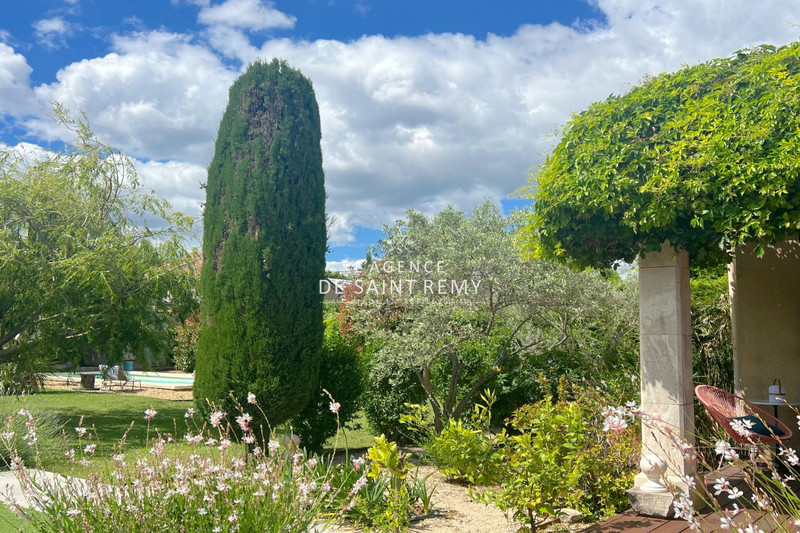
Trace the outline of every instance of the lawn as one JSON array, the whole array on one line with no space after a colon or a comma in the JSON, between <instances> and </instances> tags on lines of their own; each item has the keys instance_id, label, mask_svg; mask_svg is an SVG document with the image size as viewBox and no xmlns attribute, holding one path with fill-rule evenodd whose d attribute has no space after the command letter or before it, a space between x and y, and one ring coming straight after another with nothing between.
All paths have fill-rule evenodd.
<instances>
[{"instance_id":1,"label":"lawn","mask_svg":"<svg viewBox=\"0 0 800 533\"><path fill-rule=\"evenodd\" d=\"M0 413L16 412L25 405L34 413L54 413L62 427L68 441L65 447L60 443L58 449L42 456L42 467L53 472L84 477L91 471L111 471L111 457L118 449L120 440L127 430L124 450L126 454L147 453L151 447L147 441L148 425L143 412L151 408L158 412L150 422L149 434L151 439L157 432L171 435L179 444L171 447L172 453L179 455L197 453L198 447L182 443L187 430L186 410L195 404L188 402L178 402L120 393L101 393L49 390L44 392L28 396L24 401L17 397L0 397ZM374 437L369 433L365 417L361 414L355 424L360 429L348 430L326 442L326 451L331 451L335 447L337 451L363 449L374 444ZM97 443L97 448L90 467L85 467L68 462L63 455L64 450L71 448L78 450L77 434L74 429L78 425L83 416L83 426L93 435L90 440L88 435L82 439L82 445ZM197 433L195 426L191 423L191 432ZM202 421L197 419L198 426L202 426Z\"/></svg>"},{"instance_id":2,"label":"lawn","mask_svg":"<svg viewBox=\"0 0 800 533\"><path fill-rule=\"evenodd\" d=\"M0 505L0 533L13 532L22 532L26 533L35 531L33 527L27 522L18 518L6 505Z\"/></svg>"},{"instance_id":3,"label":"lawn","mask_svg":"<svg viewBox=\"0 0 800 533\"><path fill-rule=\"evenodd\" d=\"M89 435L82 440L84 444L97 443L96 457L107 458L111 456L123 435L128 431L125 449L146 448L147 424L144 418L144 411L153 407L157 412L150 425L150 437L157 431L172 434L177 441L187 432L184 414L192 404L117 393L95 393L51 390L27 396L24 401L17 397L0 397L0 412L14 412L25 405L34 413L53 413L57 415L59 423L63 425L65 435L70 440L69 447L77 446L77 434L75 430L83 416L83 425L92 434L97 433L88 441ZM62 473L75 473L62 456L52 454L43 458L43 468Z\"/></svg>"}]
</instances>

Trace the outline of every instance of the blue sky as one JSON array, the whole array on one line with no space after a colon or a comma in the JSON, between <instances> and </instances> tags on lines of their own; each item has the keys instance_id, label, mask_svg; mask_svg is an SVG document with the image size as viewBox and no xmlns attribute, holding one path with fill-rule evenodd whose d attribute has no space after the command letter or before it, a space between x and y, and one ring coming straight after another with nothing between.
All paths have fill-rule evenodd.
<instances>
[{"instance_id":1,"label":"blue sky","mask_svg":"<svg viewBox=\"0 0 800 533\"><path fill-rule=\"evenodd\" d=\"M364 257L365 247L380 237L380 228L412 208L431 214L451 203L466 211L489 195L508 209L523 202L508 199L557 141L559 128L574 113L594 101L628 89L645 77L762 43L785 44L799 38L800 3L777 0L560 0L469 0L453 1L303 0L268 2L261 0L52 0L27 0L5 11L0 23L0 141L45 146L68 138L45 118L49 102L56 99L74 110L86 110L96 131L135 159L142 181L189 214L200 215L205 173L230 83L252 60L282 57L312 78L321 110L328 213L333 216L329 260L338 268Z\"/></svg>"}]
</instances>

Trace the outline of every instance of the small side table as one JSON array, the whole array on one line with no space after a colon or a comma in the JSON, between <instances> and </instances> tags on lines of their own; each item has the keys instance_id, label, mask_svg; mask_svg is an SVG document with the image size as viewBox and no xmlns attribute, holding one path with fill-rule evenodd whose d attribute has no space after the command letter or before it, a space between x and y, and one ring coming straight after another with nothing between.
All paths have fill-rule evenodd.
<instances>
[{"instance_id":1,"label":"small side table","mask_svg":"<svg viewBox=\"0 0 800 533\"><path fill-rule=\"evenodd\" d=\"M749 399L748 401L754 405L763 406L773 406L774 416L778 419L778 407L786 405L787 406L800 407L800 402L788 402L782 401L779 403L770 402L768 399Z\"/></svg>"},{"instance_id":2,"label":"small side table","mask_svg":"<svg viewBox=\"0 0 800 533\"><path fill-rule=\"evenodd\" d=\"M94 390L97 372L79 372L81 384L81 388L84 389Z\"/></svg>"}]
</instances>

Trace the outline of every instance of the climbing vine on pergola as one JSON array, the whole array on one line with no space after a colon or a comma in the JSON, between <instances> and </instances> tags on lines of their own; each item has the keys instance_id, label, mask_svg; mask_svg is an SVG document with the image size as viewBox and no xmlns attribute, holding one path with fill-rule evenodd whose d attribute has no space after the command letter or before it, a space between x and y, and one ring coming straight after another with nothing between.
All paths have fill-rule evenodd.
<instances>
[{"instance_id":1,"label":"climbing vine on pergola","mask_svg":"<svg viewBox=\"0 0 800 533\"><path fill-rule=\"evenodd\" d=\"M563 138L533 177L529 192L535 203L530 222L533 246L543 256L583 266L606 266L618 260L632 261L645 252L659 250L665 240L688 251L695 265L718 265L729 261L731 247L744 243L755 243L760 254L764 246L797 236L800 222L800 42L779 48L763 46L648 79L623 96L612 96L575 115L565 128Z\"/></svg>"}]
</instances>

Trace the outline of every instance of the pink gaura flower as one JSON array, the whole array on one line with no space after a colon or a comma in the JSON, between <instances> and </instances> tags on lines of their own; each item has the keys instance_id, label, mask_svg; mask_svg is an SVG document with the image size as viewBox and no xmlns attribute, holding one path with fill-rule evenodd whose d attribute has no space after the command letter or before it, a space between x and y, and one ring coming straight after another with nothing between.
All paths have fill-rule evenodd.
<instances>
[{"instance_id":1,"label":"pink gaura flower","mask_svg":"<svg viewBox=\"0 0 800 533\"><path fill-rule=\"evenodd\" d=\"M211 425L214 427L218 427L225 416L227 416L227 413L218 410L211 413L210 418Z\"/></svg>"}]
</instances>

